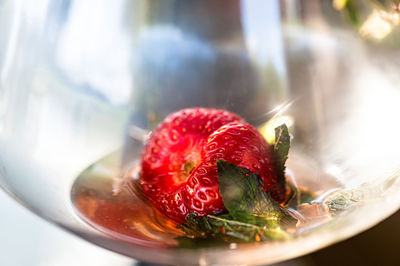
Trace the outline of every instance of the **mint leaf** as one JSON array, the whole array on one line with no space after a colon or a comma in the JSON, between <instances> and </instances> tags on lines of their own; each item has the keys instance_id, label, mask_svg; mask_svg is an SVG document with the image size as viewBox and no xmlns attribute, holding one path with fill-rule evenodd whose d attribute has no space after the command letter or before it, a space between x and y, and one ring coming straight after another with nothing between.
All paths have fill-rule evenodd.
<instances>
[{"instance_id":1,"label":"mint leaf","mask_svg":"<svg viewBox=\"0 0 400 266\"><path fill-rule=\"evenodd\" d=\"M217 159L217 164L220 193L224 204L230 215L236 220L260 226L277 227L281 227L286 228L294 226L297 221L285 209L272 199L270 195L262 189L263 185L263 182L259 175L253 173L245 168L239 167L231 163Z\"/></svg>"},{"instance_id":2,"label":"mint leaf","mask_svg":"<svg viewBox=\"0 0 400 266\"><path fill-rule=\"evenodd\" d=\"M296 208L298 205L303 204L312 204L312 201L316 199L317 195L313 192L309 190L302 188L298 188L291 183L286 184L288 185L289 195L287 196L287 200L285 201L284 206L287 207Z\"/></svg>"},{"instance_id":3,"label":"mint leaf","mask_svg":"<svg viewBox=\"0 0 400 266\"><path fill-rule=\"evenodd\" d=\"M290 215L286 209L272 199L270 195L263 190L263 181L260 176L246 169L222 160L217 160L219 187L220 192L224 205L229 213L217 215L210 215L203 217L198 217L194 212L188 215L185 222L176 226L186 233L187 237L181 237L177 239L179 243L185 246L190 246L198 244L205 245L209 245L209 239L215 239L227 242L249 242L269 240L286 239L292 237L284 229L296 226L297 220ZM278 178L284 179L285 163L288 157L288 153L290 144L290 138L287 126L284 124L275 129L275 143L273 148L278 174ZM293 194L292 198L296 198L297 194Z\"/></svg>"},{"instance_id":4,"label":"mint leaf","mask_svg":"<svg viewBox=\"0 0 400 266\"><path fill-rule=\"evenodd\" d=\"M285 165L287 158L288 160L288 156L290 145L290 137L288 129L285 123L275 128L275 141L273 147L273 151L275 159L278 178L278 179L283 180L284 180L285 170Z\"/></svg>"},{"instance_id":5,"label":"mint leaf","mask_svg":"<svg viewBox=\"0 0 400 266\"><path fill-rule=\"evenodd\" d=\"M300 194L300 204L309 203L316 199L316 194L314 192L307 190L301 189L299 190Z\"/></svg>"},{"instance_id":6,"label":"mint leaf","mask_svg":"<svg viewBox=\"0 0 400 266\"><path fill-rule=\"evenodd\" d=\"M209 215L204 217L198 217L194 214L189 214L184 223L177 226L186 233L188 238L200 239L215 239L222 240L226 242L235 242L248 243L248 242L283 239L287 239L291 236L284 231L279 229L279 227L273 227L259 226L249 223L234 220L229 214L225 214L218 216ZM179 242L189 246L191 242L181 238ZM207 242L202 242L202 244L207 244Z\"/></svg>"},{"instance_id":7,"label":"mint leaf","mask_svg":"<svg viewBox=\"0 0 400 266\"><path fill-rule=\"evenodd\" d=\"M186 233L188 237L193 238L207 238L211 232L211 228L203 217L199 217L194 213L190 213L186 218L185 222L177 226L178 229L180 229Z\"/></svg>"}]
</instances>

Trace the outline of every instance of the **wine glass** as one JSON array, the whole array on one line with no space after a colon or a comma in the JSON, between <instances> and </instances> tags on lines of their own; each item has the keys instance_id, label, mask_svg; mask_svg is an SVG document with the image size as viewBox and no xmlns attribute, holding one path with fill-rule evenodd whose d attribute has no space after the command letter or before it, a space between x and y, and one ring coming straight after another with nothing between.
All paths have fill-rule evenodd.
<instances>
[{"instance_id":1,"label":"wine glass","mask_svg":"<svg viewBox=\"0 0 400 266\"><path fill-rule=\"evenodd\" d=\"M397 210L400 204L398 173L400 149L400 127L395 120L400 112L397 67L396 11L385 1L373 1L372 5L363 1L352 1L356 6L350 7L339 1L237 1L126 1L78 1L68 0L24 2L17 1L0 1L0 185L19 202L45 219L97 245L140 260L158 263L181 264L220 264L271 263L299 256L347 238L371 227ZM273 125L284 122L290 127L293 141L287 170L298 186L315 191L319 196L305 213L317 217L320 213L324 222L311 221L292 240L196 249L154 245L155 241L111 236L102 227L90 222L73 204L77 177L95 169L98 177L89 184L100 184L106 175L124 179L137 162L147 136L165 116L174 111L193 106L220 108L235 112L257 127L268 138Z\"/></svg>"}]
</instances>

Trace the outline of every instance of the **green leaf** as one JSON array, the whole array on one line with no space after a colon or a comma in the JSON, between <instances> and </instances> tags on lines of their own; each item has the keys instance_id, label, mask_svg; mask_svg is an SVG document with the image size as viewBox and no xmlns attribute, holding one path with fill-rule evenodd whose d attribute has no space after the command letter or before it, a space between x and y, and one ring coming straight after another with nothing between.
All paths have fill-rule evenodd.
<instances>
[{"instance_id":1,"label":"green leaf","mask_svg":"<svg viewBox=\"0 0 400 266\"><path fill-rule=\"evenodd\" d=\"M298 205L303 204L311 204L317 197L317 195L313 192L304 188L299 188L291 183L287 183L288 187L289 193L286 200L283 205L283 206L291 208L297 208Z\"/></svg>"},{"instance_id":2,"label":"green leaf","mask_svg":"<svg viewBox=\"0 0 400 266\"><path fill-rule=\"evenodd\" d=\"M300 189L300 204L309 203L316 199L316 194L313 192L308 190Z\"/></svg>"},{"instance_id":3,"label":"green leaf","mask_svg":"<svg viewBox=\"0 0 400 266\"><path fill-rule=\"evenodd\" d=\"M226 214L218 216L209 215L204 217L198 217L194 214L189 214L184 223L177 226L187 234L187 238L198 239L216 239L228 242L234 242L245 243L257 241L274 240L290 239L290 235L278 227L274 227L260 226L235 220L230 215ZM180 243L187 246L194 242L186 239L180 239ZM201 243L209 245L205 240Z\"/></svg>"},{"instance_id":4,"label":"green leaf","mask_svg":"<svg viewBox=\"0 0 400 266\"><path fill-rule=\"evenodd\" d=\"M284 208L271 198L269 194L262 189L263 185L263 182L259 175L253 173L245 168L239 167L231 163L217 159L217 164L220 193L224 204L230 215L236 220L260 226L277 227L281 227L285 228L292 227L296 224L297 220L292 217Z\"/></svg>"},{"instance_id":5,"label":"green leaf","mask_svg":"<svg viewBox=\"0 0 400 266\"><path fill-rule=\"evenodd\" d=\"M226 242L245 242L243 243L258 241L287 239L291 237L284 229L293 228L298 221L290 215L286 209L272 199L270 195L263 190L263 182L260 176L246 169L222 160L217 160L219 187L221 196L228 213L216 215L210 215L203 217L198 217L194 212L188 215L185 222L176 226L186 233L186 237L181 237L177 239L179 243L185 247L190 247L198 245L203 246L209 246L210 239L219 240ZM276 142L274 146L274 151L277 156L276 160L280 167L280 173L284 176L284 165L287 159L290 140L289 133L285 124L275 129L276 138Z\"/></svg>"},{"instance_id":6,"label":"green leaf","mask_svg":"<svg viewBox=\"0 0 400 266\"><path fill-rule=\"evenodd\" d=\"M275 141L273 147L273 151L275 159L276 164L276 168L278 177L280 180L284 180L285 170L285 165L287 158L288 160L288 156L290 145L290 137L288 129L285 123L275 128Z\"/></svg>"},{"instance_id":7,"label":"green leaf","mask_svg":"<svg viewBox=\"0 0 400 266\"><path fill-rule=\"evenodd\" d=\"M359 189L352 189L348 190L341 190L335 191L328 196L324 201L325 201L328 207L331 214L335 215L348 210L357 206L364 196L364 193Z\"/></svg>"},{"instance_id":8,"label":"green leaf","mask_svg":"<svg viewBox=\"0 0 400 266\"><path fill-rule=\"evenodd\" d=\"M211 228L210 227L206 222L206 220L201 219L203 218L198 218L196 214L194 213L190 213L186 218L185 222L177 226L177 228L181 229L183 231L191 238L207 238L210 232L209 232Z\"/></svg>"}]
</instances>

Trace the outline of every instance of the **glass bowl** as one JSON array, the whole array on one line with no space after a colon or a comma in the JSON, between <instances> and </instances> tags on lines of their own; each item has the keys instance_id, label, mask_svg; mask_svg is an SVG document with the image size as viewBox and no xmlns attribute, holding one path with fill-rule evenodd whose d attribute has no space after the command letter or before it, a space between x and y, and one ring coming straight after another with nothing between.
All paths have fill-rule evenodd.
<instances>
[{"instance_id":1,"label":"glass bowl","mask_svg":"<svg viewBox=\"0 0 400 266\"><path fill-rule=\"evenodd\" d=\"M179 264L259 264L273 263L305 254L350 237L373 226L396 211L400 205L399 184L400 132L397 117L400 112L400 96L397 57L397 33L395 15L386 5L368 4L364 1L353 1L357 5L352 8L341 5L341 1L229 1L107 1L41 0L31 4L16 0L0 2L0 185L19 202L43 218L95 244L136 259L156 263ZM85 223L77 214L71 202L71 189L76 178L90 165L110 154L117 154L113 163L116 178L124 174L140 154L143 141L147 135L170 112L193 106L220 108L236 112L267 135L272 122L286 122L290 127L293 140L288 167L295 177L298 184L320 192L326 199L334 195L328 208L335 209L328 222L315 226L292 240L197 249L161 247L111 237Z\"/></svg>"}]
</instances>

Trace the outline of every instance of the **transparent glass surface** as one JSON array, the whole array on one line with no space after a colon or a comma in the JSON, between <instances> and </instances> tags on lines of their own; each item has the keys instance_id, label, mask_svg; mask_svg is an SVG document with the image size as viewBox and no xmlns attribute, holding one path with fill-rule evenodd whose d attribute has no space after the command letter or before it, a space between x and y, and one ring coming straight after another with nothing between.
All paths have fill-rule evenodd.
<instances>
[{"instance_id":1,"label":"transparent glass surface","mask_svg":"<svg viewBox=\"0 0 400 266\"><path fill-rule=\"evenodd\" d=\"M276 1L189 1L185 0L145 1L66 0L12 1L2 0L0 4L0 185L19 202L45 219L97 245L144 261L172 264L249 264L272 263L302 255L352 236L373 226L397 210L400 205L398 171L400 164L400 126L397 120L400 109L400 96L398 68L398 44L396 24L384 6L365 4L370 1L355 1L360 11L355 24L354 15L340 6L340 1ZM236 112L268 136L268 121L284 121L289 124L293 138L288 167L298 184L319 192L321 197L340 196L342 200L334 207L343 211L290 240L210 248L184 249L151 246L146 242L135 242L111 237L85 223L77 214L71 202L71 189L77 177L93 163L114 154L110 175L118 178L126 174L140 155L145 136L170 112L193 106L221 108Z\"/></svg>"}]
</instances>

